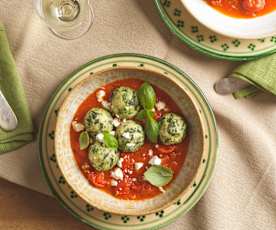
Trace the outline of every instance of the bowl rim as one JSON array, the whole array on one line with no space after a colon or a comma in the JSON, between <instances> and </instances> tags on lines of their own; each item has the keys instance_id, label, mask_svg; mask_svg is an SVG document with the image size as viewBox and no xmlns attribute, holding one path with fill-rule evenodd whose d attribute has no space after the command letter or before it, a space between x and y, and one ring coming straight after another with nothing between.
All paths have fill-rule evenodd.
<instances>
[{"instance_id":1,"label":"bowl rim","mask_svg":"<svg viewBox=\"0 0 276 230\"><path fill-rule=\"evenodd\" d=\"M221 30L221 28L217 26L214 26L214 23L212 23L212 20L207 20L203 17L202 17L196 12L194 10L191 6L191 1L189 0L180 0L181 2L192 16L200 23L216 33L229 37L241 39L259 39L275 35L276 30L259 33L249 34L242 34L238 32L227 30ZM260 20L263 18L273 14L276 16L276 12L274 11L270 12L267 14L254 18L237 18L229 16L226 15L214 9L206 3L206 7L210 8L210 10L214 11L215 15L219 16L223 18L239 22L247 22L250 20ZM200 0L202 1L206 2L204 0Z\"/></svg>"},{"instance_id":2,"label":"bowl rim","mask_svg":"<svg viewBox=\"0 0 276 230\"><path fill-rule=\"evenodd\" d=\"M39 144L40 156L39 154L41 169L48 185L53 194L57 197L62 206L66 208L71 214L85 223L93 226L93 224L89 223L68 206L58 194L53 187L50 180L45 168L42 153L43 155L43 145L42 147L43 133L45 128L43 123L47 120L48 114L48 110L51 106L56 100L56 96L59 95L61 90L63 90L63 86L76 80L79 72L93 64L109 59L124 57L145 59L151 61L161 64L171 69L181 75L184 75L189 82L191 83L205 107L205 112L210 118L210 131L212 131L214 136L213 143L214 148L213 148L211 156L206 162L206 166L204 174L204 177L192 195L186 200L186 204L184 208L178 212L165 223L161 226L164 226L176 219L180 215L185 213L191 209L205 193L212 178L214 170L218 155L218 149L219 139L218 135L216 121L212 109L205 96L195 82L185 73L177 67L161 59L147 55L131 53L121 53L117 54L113 54L97 58L83 65L71 73L67 78L62 81L53 94L50 99L45 108L44 116L41 122L39 132ZM195 197L194 194L198 194Z\"/></svg>"}]
</instances>

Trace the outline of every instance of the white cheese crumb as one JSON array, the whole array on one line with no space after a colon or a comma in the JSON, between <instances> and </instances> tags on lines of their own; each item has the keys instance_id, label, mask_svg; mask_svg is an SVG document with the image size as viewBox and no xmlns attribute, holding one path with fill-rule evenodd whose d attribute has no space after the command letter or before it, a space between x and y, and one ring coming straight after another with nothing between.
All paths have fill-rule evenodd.
<instances>
[{"instance_id":1,"label":"white cheese crumb","mask_svg":"<svg viewBox=\"0 0 276 230\"><path fill-rule=\"evenodd\" d=\"M120 158L117 163L117 166L121 168L123 167L122 164L124 160L123 158Z\"/></svg>"},{"instance_id":2,"label":"white cheese crumb","mask_svg":"<svg viewBox=\"0 0 276 230\"><path fill-rule=\"evenodd\" d=\"M127 139L130 139L131 137L130 133L128 132L126 132L122 134L123 137Z\"/></svg>"},{"instance_id":3,"label":"white cheese crumb","mask_svg":"<svg viewBox=\"0 0 276 230\"><path fill-rule=\"evenodd\" d=\"M128 143L127 142L126 147L130 148L135 146L135 143Z\"/></svg>"},{"instance_id":4,"label":"white cheese crumb","mask_svg":"<svg viewBox=\"0 0 276 230\"><path fill-rule=\"evenodd\" d=\"M111 103L105 100L104 99L101 103L104 108L108 110L110 110Z\"/></svg>"},{"instance_id":5,"label":"white cheese crumb","mask_svg":"<svg viewBox=\"0 0 276 230\"><path fill-rule=\"evenodd\" d=\"M150 159L149 164L154 165L160 165L161 164L161 160L158 156L154 156Z\"/></svg>"},{"instance_id":6,"label":"white cheese crumb","mask_svg":"<svg viewBox=\"0 0 276 230\"><path fill-rule=\"evenodd\" d=\"M103 141L104 136L103 133L98 133L96 136L96 140L100 142L104 142Z\"/></svg>"},{"instance_id":7,"label":"white cheese crumb","mask_svg":"<svg viewBox=\"0 0 276 230\"><path fill-rule=\"evenodd\" d=\"M142 168L144 164L141 162L136 162L135 165L135 170L137 170L137 171Z\"/></svg>"},{"instance_id":8,"label":"white cheese crumb","mask_svg":"<svg viewBox=\"0 0 276 230\"><path fill-rule=\"evenodd\" d=\"M157 144L156 143L155 148L159 148L159 145Z\"/></svg>"},{"instance_id":9,"label":"white cheese crumb","mask_svg":"<svg viewBox=\"0 0 276 230\"><path fill-rule=\"evenodd\" d=\"M162 101L158 101L155 106L157 107L155 108L159 111L164 110L166 108L166 104Z\"/></svg>"},{"instance_id":10,"label":"white cheese crumb","mask_svg":"<svg viewBox=\"0 0 276 230\"><path fill-rule=\"evenodd\" d=\"M149 156L153 156L153 150L151 149L149 149L148 154Z\"/></svg>"},{"instance_id":11,"label":"white cheese crumb","mask_svg":"<svg viewBox=\"0 0 276 230\"><path fill-rule=\"evenodd\" d=\"M111 182L111 186L115 187L119 184L118 183L116 180L112 179Z\"/></svg>"},{"instance_id":12,"label":"white cheese crumb","mask_svg":"<svg viewBox=\"0 0 276 230\"><path fill-rule=\"evenodd\" d=\"M103 98L106 94L104 90L99 90L96 94L97 100L98 102L102 102L103 100Z\"/></svg>"},{"instance_id":13,"label":"white cheese crumb","mask_svg":"<svg viewBox=\"0 0 276 230\"><path fill-rule=\"evenodd\" d=\"M118 118L114 118L112 123L113 123L114 128L115 127L118 127L120 124L120 120Z\"/></svg>"},{"instance_id":14,"label":"white cheese crumb","mask_svg":"<svg viewBox=\"0 0 276 230\"><path fill-rule=\"evenodd\" d=\"M110 134L114 136L115 136L115 131L111 131Z\"/></svg>"},{"instance_id":15,"label":"white cheese crumb","mask_svg":"<svg viewBox=\"0 0 276 230\"><path fill-rule=\"evenodd\" d=\"M122 169L121 169L117 167L116 169L115 167L115 170L111 172L111 177L112 177L117 180L123 180L124 175Z\"/></svg>"},{"instance_id":16,"label":"white cheese crumb","mask_svg":"<svg viewBox=\"0 0 276 230\"><path fill-rule=\"evenodd\" d=\"M158 187L161 192L164 193L167 191L162 187Z\"/></svg>"},{"instance_id":17,"label":"white cheese crumb","mask_svg":"<svg viewBox=\"0 0 276 230\"><path fill-rule=\"evenodd\" d=\"M123 122L126 122L128 120L124 119L123 118Z\"/></svg>"},{"instance_id":18,"label":"white cheese crumb","mask_svg":"<svg viewBox=\"0 0 276 230\"><path fill-rule=\"evenodd\" d=\"M137 181L137 178L132 178L132 181L135 181L133 182Z\"/></svg>"},{"instance_id":19,"label":"white cheese crumb","mask_svg":"<svg viewBox=\"0 0 276 230\"><path fill-rule=\"evenodd\" d=\"M78 121L73 121L72 124L72 129L73 127L74 131L79 132L83 131L85 128L83 124L76 122Z\"/></svg>"}]
</instances>

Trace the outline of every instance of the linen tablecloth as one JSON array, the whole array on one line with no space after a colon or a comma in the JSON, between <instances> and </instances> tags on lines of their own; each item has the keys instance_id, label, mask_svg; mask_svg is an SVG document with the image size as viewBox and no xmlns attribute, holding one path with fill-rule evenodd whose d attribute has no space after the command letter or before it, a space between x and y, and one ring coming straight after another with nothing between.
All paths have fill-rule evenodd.
<instances>
[{"instance_id":1,"label":"linen tablecloth","mask_svg":"<svg viewBox=\"0 0 276 230\"><path fill-rule=\"evenodd\" d=\"M236 101L230 96L223 97L216 94L213 89L213 83L228 74L238 63L212 59L195 52L182 43L173 35L169 31L159 17L152 0L98 0L92 1L95 12L95 20L91 30L82 38L72 41L65 41L54 36L36 14L32 5L32 0L0 0L0 20L5 24L13 53L15 57L18 69L21 75L36 128L37 129L42 118L43 110L50 96L59 83L72 71L81 65L99 56L122 52L134 52L152 55L163 59L176 65L189 74L202 89L213 107L217 120L220 138L219 158L212 182L207 192L197 205L186 215L180 218L176 222L165 228L177 230L188 229L192 230L205 229L211 230L220 229L276 229L276 97L268 94L261 94L253 98ZM0 156L0 176L10 181L46 194L50 194L39 167L37 141L16 151Z\"/></svg>"}]
</instances>

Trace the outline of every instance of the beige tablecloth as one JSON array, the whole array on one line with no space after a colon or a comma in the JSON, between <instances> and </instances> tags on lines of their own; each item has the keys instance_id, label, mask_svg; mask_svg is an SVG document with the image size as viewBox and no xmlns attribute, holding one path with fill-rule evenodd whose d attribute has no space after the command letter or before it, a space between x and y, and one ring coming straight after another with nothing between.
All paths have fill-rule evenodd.
<instances>
[{"instance_id":1,"label":"beige tablecloth","mask_svg":"<svg viewBox=\"0 0 276 230\"><path fill-rule=\"evenodd\" d=\"M107 54L122 52L131 52L144 53L162 58L176 65L189 74L203 90L214 109L219 128L220 140L219 158L213 180L207 192L194 209L166 229L180 230L185 229L193 230L204 229L212 230L231 229L276 229L276 98L265 94L249 99L237 101L230 96L223 97L216 94L213 90L213 83L227 74L237 64L224 61L215 60L201 55L187 47L170 33L159 17L152 1L146 0L92 0L96 15L94 24L90 32L80 39L72 41L61 40L52 34L34 12L32 8L32 0L0 0L0 20L6 25L10 42L24 85L36 128L39 125L45 105L54 89L73 70L92 59ZM43 193L50 194L40 171L38 157L37 141L16 151L0 156L0 176L6 179Z\"/></svg>"}]
</instances>

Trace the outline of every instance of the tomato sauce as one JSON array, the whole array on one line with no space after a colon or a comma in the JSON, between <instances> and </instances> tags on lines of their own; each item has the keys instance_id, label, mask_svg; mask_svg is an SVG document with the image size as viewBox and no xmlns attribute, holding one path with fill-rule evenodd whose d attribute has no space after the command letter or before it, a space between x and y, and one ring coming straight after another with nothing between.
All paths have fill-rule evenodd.
<instances>
[{"instance_id":1,"label":"tomato sauce","mask_svg":"<svg viewBox=\"0 0 276 230\"><path fill-rule=\"evenodd\" d=\"M153 157L148 154L149 150L153 150L153 155L159 156L162 160L162 165L171 168L174 173L174 178L177 176L183 165L188 149L189 138L187 136L181 144L167 146L159 144L157 145L150 143L146 140L144 145L137 151L132 153L120 153L120 157L124 159L122 164L122 168L124 175L124 179L118 181L118 185L115 187L111 186L111 171L101 172L96 171L89 163L88 156L88 150L80 150L79 143L79 133L75 132L72 127L70 132L71 146L73 150L76 161L83 174L92 185L120 199L137 200L145 199L153 197L161 193L160 190L143 179L143 175L149 166L148 161ZM143 84L143 81L136 79L126 79L124 80L119 80L108 84L92 93L79 107L74 117L75 121L83 123L85 114L93 107L102 107L100 103L97 101L96 94L98 90L103 89L106 93L104 100L109 99L113 90L118 87L123 86L131 87L136 90ZM153 86L156 93L157 99L166 103L168 110L154 113L157 120L165 113L172 112L182 115L179 108L169 95L157 87ZM134 167L135 162L144 162L143 167L136 171Z\"/></svg>"},{"instance_id":2,"label":"tomato sauce","mask_svg":"<svg viewBox=\"0 0 276 230\"><path fill-rule=\"evenodd\" d=\"M217 10L226 15L237 18L251 18L264 15L276 10L276 0L207 0L208 3Z\"/></svg>"}]
</instances>

